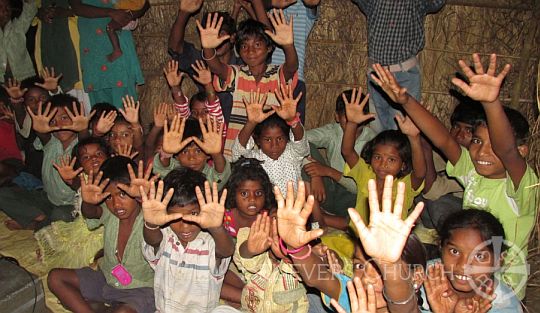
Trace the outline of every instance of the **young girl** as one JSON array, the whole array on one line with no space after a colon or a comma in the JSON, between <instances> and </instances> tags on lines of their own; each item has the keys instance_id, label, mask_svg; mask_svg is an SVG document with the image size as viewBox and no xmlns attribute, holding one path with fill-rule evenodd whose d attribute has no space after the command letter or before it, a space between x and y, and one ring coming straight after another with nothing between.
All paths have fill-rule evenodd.
<instances>
[{"instance_id":1,"label":"young girl","mask_svg":"<svg viewBox=\"0 0 540 313\"><path fill-rule=\"evenodd\" d=\"M421 191L426 170L426 165L420 139L420 132L410 119L397 115L396 119L401 131L390 130L381 132L372 140L365 145L360 156L354 149L357 127L361 124L374 116L374 114L364 114L363 109L369 99L367 95L360 104L361 90L353 89L350 102L343 96L345 101L347 120L342 142L342 153L350 169L346 175L355 178L358 188L356 208L364 220L369 220L367 201L368 196L367 187L368 180L375 179L378 187L378 194L382 196L382 188L386 176L390 175L398 178L398 181L403 181L406 185L405 209L402 213L405 218L413 200Z\"/></svg>"},{"instance_id":2,"label":"young girl","mask_svg":"<svg viewBox=\"0 0 540 313\"><path fill-rule=\"evenodd\" d=\"M203 57L212 72L218 76L214 78L214 86L218 92L226 91L233 92L233 107L228 127L228 132L224 152L225 156L230 157L233 143L246 121L246 112L243 102L243 98L248 96L250 92L258 89L262 94L268 96L268 105L277 105L278 101L271 92L292 79L291 87L293 91L296 87L297 79L298 60L293 41L292 19L287 23L282 10L273 13L270 17L275 33L265 29L265 24L249 19L240 23L235 40L235 47L246 66L235 66L222 63L217 56L216 49L231 36L229 35L220 35L220 30L223 19L216 14L208 16L205 29L198 20L197 25L201 35L201 44L203 48ZM274 42L281 46L285 53L285 63L281 65L268 65L267 61L274 48Z\"/></svg>"},{"instance_id":3,"label":"young girl","mask_svg":"<svg viewBox=\"0 0 540 313\"><path fill-rule=\"evenodd\" d=\"M114 154L127 156L133 159L134 157L143 158L143 144L144 140L142 127L139 122L139 110L140 106L139 101L135 102L133 97L127 96L122 98L123 108L118 110L121 116L117 116L111 129L107 136L107 141L111 149Z\"/></svg>"}]
</instances>

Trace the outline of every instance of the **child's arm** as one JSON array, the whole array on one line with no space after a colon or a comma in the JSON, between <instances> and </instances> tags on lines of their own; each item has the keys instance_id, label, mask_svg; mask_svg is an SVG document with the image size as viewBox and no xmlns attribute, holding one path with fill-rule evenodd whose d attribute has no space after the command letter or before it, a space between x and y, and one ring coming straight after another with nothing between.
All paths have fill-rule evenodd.
<instances>
[{"instance_id":1,"label":"child's arm","mask_svg":"<svg viewBox=\"0 0 540 313\"><path fill-rule=\"evenodd\" d=\"M235 245L232 239L223 226L223 217L225 210L225 202L227 194L227 190L225 188L222 192L221 198L218 197L218 188L216 182L212 183L212 190L208 181L205 181L205 196L197 185L196 189L196 193L200 208L200 212L199 215L189 215L182 217L186 221L190 221L196 223L202 228L207 230L211 235L215 242L216 252L216 259L218 260L230 257L234 254Z\"/></svg>"},{"instance_id":2,"label":"child's arm","mask_svg":"<svg viewBox=\"0 0 540 313\"><path fill-rule=\"evenodd\" d=\"M379 202L375 180L370 180L368 184L370 215L370 223L367 227L359 214L354 208L348 210L351 219L355 225L364 251L375 261L381 272L384 282L384 286L387 299L393 299L387 302L391 312L417 312L418 308L414 289L411 280L403 278L413 276L408 272L408 268L400 259L407 240L413 226L423 209L423 202L418 204L406 220L401 219L403 207L405 195L405 186L403 182L398 183L395 203L392 207L393 176L386 176L381 203ZM380 203L383 208L379 209Z\"/></svg>"},{"instance_id":3,"label":"child's arm","mask_svg":"<svg viewBox=\"0 0 540 313\"><path fill-rule=\"evenodd\" d=\"M181 83L183 79L184 75L181 71L180 73L178 69L179 66L178 61L171 60L163 70L165 76L168 84L171 90L172 97L174 101L177 110L180 114L182 118L187 118L191 115L190 111L187 97L183 93L181 89Z\"/></svg>"},{"instance_id":4,"label":"child's arm","mask_svg":"<svg viewBox=\"0 0 540 313\"><path fill-rule=\"evenodd\" d=\"M193 77L198 83L204 86L207 97L207 108L209 103L214 103L218 99L216 95L215 90L212 83L212 74L203 62L199 60L196 60L196 63L191 65L196 74ZM220 122L220 124L223 120L223 116L221 116L222 120Z\"/></svg>"},{"instance_id":5,"label":"child's arm","mask_svg":"<svg viewBox=\"0 0 540 313\"><path fill-rule=\"evenodd\" d=\"M350 168L354 167L360 158L359 154L355 151L354 144L355 146L357 128L360 124L376 116L372 113L364 114L363 110L369 99L369 95L366 95L361 103L360 102L362 90L360 87L357 91L355 87L352 92L350 102L346 97L344 93L342 94L342 98L345 103L347 121L342 141L341 151L344 158Z\"/></svg>"},{"instance_id":6,"label":"child's arm","mask_svg":"<svg viewBox=\"0 0 540 313\"><path fill-rule=\"evenodd\" d=\"M203 137L203 141L196 137L192 137L192 140L207 154L211 156L214 162L214 169L219 173L223 173L224 169L225 171L226 161L222 152L222 132L223 124L219 124L214 118L207 116L207 126L203 123L202 119L199 119L199 123L202 133Z\"/></svg>"},{"instance_id":7,"label":"child's arm","mask_svg":"<svg viewBox=\"0 0 540 313\"><path fill-rule=\"evenodd\" d=\"M75 170L74 167L77 159L75 156L72 160L69 155L59 157L58 163L53 163L53 166L58 172L63 181L74 190L77 190L79 184L74 184L75 180L79 177L79 175L83 170L82 166Z\"/></svg>"},{"instance_id":8,"label":"child's arm","mask_svg":"<svg viewBox=\"0 0 540 313\"><path fill-rule=\"evenodd\" d=\"M183 53L183 48L185 33L185 29L189 19L191 15L199 10L202 5L203 0L184 0L180 2L179 11L175 21L171 29L168 40L168 48L178 53Z\"/></svg>"},{"instance_id":9,"label":"child's arm","mask_svg":"<svg viewBox=\"0 0 540 313\"><path fill-rule=\"evenodd\" d=\"M499 99L500 88L503 81L510 70L510 65L506 64L502 71L496 77L496 54L490 55L490 63L486 74L485 73L478 54L473 54L475 73L470 69L464 61L460 60L459 63L462 70L470 81L469 85L458 78L451 79L453 83L465 92L465 94L474 100L480 101L485 111L487 119L489 135L493 151L501 161L517 189L526 170L527 166L526 160L522 157L514 136L512 128L504 111L504 108Z\"/></svg>"},{"instance_id":10,"label":"child's arm","mask_svg":"<svg viewBox=\"0 0 540 313\"><path fill-rule=\"evenodd\" d=\"M240 9L244 9L245 11L251 19L257 20L257 17L254 9L250 1L251 0L235 0L235 2L232 16L235 21L239 20L237 18L240 11ZM234 13L236 9L237 11L236 16L234 16Z\"/></svg>"},{"instance_id":11,"label":"child's arm","mask_svg":"<svg viewBox=\"0 0 540 313\"><path fill-rule=\"evenodd\" d=\"M252 5L256 16L256 20L257 20L262 23L269 29L271 29L272 25L268 17L266 10L265 5L262 0L251 0Z\"/></svg>"},{"instance_id":12,"label":"child's arm","mask_svg":"<svg viewBox=\"0 0 540 313\"><path fill-rule=\"evenodd\" d=\"M167 111L171 109L170 104L162 103L155 107L153 112L154 122L152 127L146 138L144 156L147 161L152 161L154 151L156 147L157 140L160 134L163 130L164 123L167 118Z\"/></svg>"},{"instance_id":13,"label":"child's arm","mask_svg":"<svg viewBox=\"0 0 540 313\"><path fill-rule=\"evenodd\" d=\"M160 228L164 225L170 222L183 217L182 213L167 214L167 207L174 193L174 189L170 188L164 196L164 184L161 179L158 184L157 192L154 184L151 184L148 195L141 185L140 187L140 194L142 198L142 206L144 221L144 225L143 234L145 242L156 249L159 247L163 237Z\"/></svg>"},{"instance_id":14,"label":"child's arm","mask_svg":"<svg viewBox=\"0 0 540 313\"><path fill-rule=\"evenodd\" d=\"M218 13L208 15L205 29L197 19L196 23L200 33L201 41L201 45L203 49L203 58L207 63L211 71L217 75L220 79L225 80L227 79L229 67L221 62L217 56L216 48L226 40L230 38L230 35L220 36L219 33L223 21L223 17L218 18Z\"/></svg>"},{"instance_id":15,"label":"child's arm","mask_svg":"<svg viewBox=\"0 0 540 313\"><path fill-rule=\"evenodd\" d=\"M282 10L277 10L273 9L273 14L268 15L274 30L274 32L265 29L265 33L269 35L275 43L279 45L283 49L285 57L285 62L282 67L285 80L286 82L293 78L298 69L298 58L294 44L293 21L293 16L288 23Z\"/></svg>"},{"instance_id":16,"label":"child's arm","mask_svg":"<svg viewBox=\"0 0 540 313\"><path fill-rule=\"evenodd\" d=\"M403 134L405 134L410 142L412 158L411 186L414 190L418 190L418 189L422 184L424 180L426 173L426 163L422 147L421 138L420 132L416 126L408 116L404 117L397 113L396 118L399 127Z\"/></svg>"},{"instance_id":17,"label":"child's arm","mask_svg":"<svg viewBox=\"0 0 540 313\"><path fill-rule=\"evenodd\" d=\"M83 203L81 211L84 217L92 219L97 219L101 217L102 213L102 208L98 205L105 200L111 194L108 192L104 192L106 187L109 182L108 178L102 181L103 172L100 171L94 179L94 174L92 170L89 174L87 181L82 173L79 176L81 184L81 194Z\"/></svg>"},{"instance_id":18,"label":"child's arm","mask_svg":"<svg viewBox=\"0 0 540 313\"><path fill-rule=\"evenodd\" d=\"M413 121L420 129L431 141L435 146L441 150L448 160L455 166L461 154L461 147L450 134L446 128L442 123L411 96L407 92L406 88L402 88L397 82L393 74L379 64L375 64L373 67L378 77L372 74L372 78L394 102L400 104Z\"/></svg>"},{"instance_id":19,"label":"child's arm","mask_svg":"<svg viewBox=\"0 0 540 313\"><path fill-rule=\"evenodd\" d=\"M143 153L143 142L144 140L142 127L139 122L139 111L140 105L139 101L135 102L133 96L126 96L122 98L123 105L123 109L119 109L119 111L125 119L131 126L134 134L133 141L133 146L139 153Z\"/></svg>"},{"instance_id":20,"label":"child's arm","mask_svg":"<svg viewBox=\"0 0 540 313\"><path fill-rule=\"evenodd\" d=\"M302 92L294 99L293 92L293 88L289 85L284 86L280 84L278 89L275 90L275 95L279 102L281 106L272 106L278 116L282 118L291 128L295 141L299 141L303 139L304 135L304 129L299 117L299 115L296 110L298 102L302 96Z\"/></svg>"},{"instance_id":21,"label":"child's arm","mask_svg":"<svg viewBox=\"0 0 540 313\"><path fill-rule=\"evenodd\" d=\"M237 138L241 146L246 147L249 140L257 124L261 123L267 118L275 112L273 109L267 112L264 112L263 109L267 99L267 94L261 95L258 88L255 93L250 91L250 97L249 101L243 97L243 102L246 108L247 121L239 133L238 138Z\"/></svg>"}]
</instances>

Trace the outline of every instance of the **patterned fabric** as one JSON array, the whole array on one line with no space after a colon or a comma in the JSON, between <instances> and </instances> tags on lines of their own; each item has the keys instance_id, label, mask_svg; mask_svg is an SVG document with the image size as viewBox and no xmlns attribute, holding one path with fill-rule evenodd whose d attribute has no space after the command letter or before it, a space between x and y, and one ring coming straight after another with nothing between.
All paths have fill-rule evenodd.
<instances>
[{"instance_id":1,"label":"patterned fabric","mask_svg":"<svg viewBox=\"0 0 540 313\"><path fill-rule=\"evenodd\" d=\"M143 254L155 271L154 288L157 312L191 312L195 313L212 311L219 303L220 292L231 258L222 259L218 263L215 254L215 241L209 233L201 231L194 240L188 243L186 247L181 244L177 236L170 228L161 229L163 237L162 241L157 251L150 245L143 243Z\"/></svg>"},{"instance_id":2,"label":"patterned fabric","mask_svg":"<svg viewBox=\"0 0 540 313\"><path fill-rule=\"evenodd\" d=\"M229 65L227 80L223 81L217 76L214 77L214 87L217 92L233 92L233 105L231 115L229 121L224 151L224 156L231 161L232 155L232 146L240 131L247 120L247 115L243 101L243 98L250 99L250 92L259 89L261 94L267 93L268 97L266 103L268 107L272 105L280 105L273 92L281 86L287 83L285 80L281 65L274 65L272 64L267 66L266 71L260 81L256 82L255 78L251 73L248 66L243 66ZM292 88L295 89L298 82L298 76L296 72L292 80Z\"/></svg>"},{"instance_id":3,"label":"patterned fabric","mask_svg":"<svg viewBox=\"0 0 540 313\"><path fill-rule=\"evenodd\" d=\"M224 215L223 225L225 229L231 236L231 237L236 238L237 236L236 226L234 220L232 209L226 209Z\"/></svg>"},{"instance_id":4,"label":"patterned fabric","mask_svg":"<svg viewBox=\"0 0 540 313\"><path fill-rule=\"evenodd\" d=\"M424 19L427 14L436 12L445 4L445 0L402 0L398 1L392 0L351 0L356 3L366 16L368 25L368 52L369 56L374 62L386 65L397 64L417 55L423 48L425 43L424 34Z\"/></svg>"}]
</instances>

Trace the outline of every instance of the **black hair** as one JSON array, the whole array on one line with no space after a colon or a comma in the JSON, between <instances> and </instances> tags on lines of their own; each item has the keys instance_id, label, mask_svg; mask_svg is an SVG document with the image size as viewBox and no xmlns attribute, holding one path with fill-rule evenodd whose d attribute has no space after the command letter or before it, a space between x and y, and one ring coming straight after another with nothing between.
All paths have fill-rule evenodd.
<instances>
[{"instance_id":1,"label":"black hair","mask_svg":"<svg viewBox=\"0 0 540 313\"><path fill-rule=\"evenodd\" d=\"M505 234L503 226L497 218L487 211L475 209L464 209L448 216L441 225L439 233L440 247L444 247L450 239L454 230L459 229L472 229L477 230L480 235L483 242L492 241L487 246L492 252L496 252L493 246L493 242L496 238L501 239L500 242L504 242ZM507 248L503 243L500 251L503 252Z\"/></svg>"},{"instance_id":2,"label":"black hair","mask_svg":"<svg viewBox=\"0 0 540 313\"><path fill-rule=\"evenodd\" d=\"M189 107L191 110L195 101L196 101L205 103L208 99L206 92L202 91L195 94L190 98L189 103Z\"/></svg>"},{"instance_id":3,"label":"black hair","mask_svg":"<svg viewBox=\"0 0 540 313\"><path fill-rule=\"evenodd\" d=\"M50 99L50 95L48 91L41 87L36 85L36 83L44 83L43 79L41 77L37 76L33 76L23 80L19 83L21 84L20 88L23 89L27 89L27 91L24 95L24 97L26 101L26 96L30 90L34 89L39 91L46 95L47 99Z\"/></svg>"},{"instance_id":4,"label":"black hair","mask_svg":"<svg viewBox=\"0 0 540 313\"><path fill-rule=\"evenodd\" d=\"M263 23L252 19L246 19L239 24L235 42L235 48L237 53L240 54L241 48L243 44L246 40L254 38L262 40L272 51L275 47L273 40L265 33L266 27ZM267 54L270 58L271 53Z\"/></svg>"},{"instance_id":5,"label":"black hair","mask_svg":"<svg viewBox=\"0 0 540 313\"><path fill-rule=\"evenodd\" d=\"M273 186L268 175L261 165L263 162L253 158L246 158L242 157L232 164L232 172L226 186L228 193L226 201L226 208L237 208L236 199L236 190L242 182L250 180L259 182L264 190L265 196L264 209L271 210L278 207L277 206L273 192Z\"/></svg>"},{"instance_id":6,"label":"black hair","mask_svg":"<svg viewBox=\"0 0 540 313\"><path fill-rule=\"evenodd\" d=\"M11 10L11 14L10 19L12 21L15 19L20 17L22 13L23 9L23 1L21 0L7 0L9 6Z\"/></svg>"},{"instance_id":7,"label":"black hair","mask_svg":"<svg viewBox=\"0 0 540 313\"><path fill-rule=\"evenodd\" d=\"M101 166L100 169L103 173L102 179L109 179L111 183L121 183L129 185L130 183L130 176L128 170L128 164L131 164L135 173L137 172L138 168L136 163L131 159L127 157L121 156L116 156L106 160ZM95 172L94 175L98 175Z\"/></svg>"},{"instance_id":8,"label":"black hair","mask_svg":"<svg viewBox=\"0 0 540 313\"><path fill-rule=\"evenodd\" d=\"M212 12L208 12L203 15L202 24L203 27L206 27L206 23L208 15L211 14L212 17L216 12L218 15L218 20L220 19L219 18L223 17L223 21L220 30L222 30L228 34L233 36L236 32L236 22L231 16L228 12L222 11L216 11Z\"/></svg>"},{"instance_id":9,"label":"black hair","mask_svg":"<svg viewBox=\"0 0 540 313\"><path fill-rule=\"evenodd\" d=\"M5 88L0 88L0 103L2 103L8 107L9 107L10 102L9 99L9 94L7 92Z\"/></svg>"},{"instance_id":10,"label":"black hair","mask_svg":"<svg viewBox=\"0 0 540 313\"><path fill-rule=\"evenodd\" d=\"M477 124L478 122L486 120L485 112L480 102L471 99L471 98L464 96L458 96L459 102L455 108L450 118L451 125L455 125L456 122L461 122L473 126Z\"/></svg>"},{"instance_id":11,"label":"black hair","mask_svg":"<svg viewBox=\"0 0 540 313\"><path fill-rule=\"evenodd\" d=\"M167 192L171 188L175 189L173 195L168 205L168 209L177 206L183 207L192 204L198 203L195 190L197 186L204 192L204 185L206 178L203 173L185 167L183 168L177 168L171 171L164 179L164 192Z\"/></svg>"},{"instance_id":12,"label":"black hair","mask_svg":"<svg viewBox=\"0 0 540 313\"><path fill-rule=\"evenodd\" d=\"M412 168L412 153L409 141L406 136L401 131L395 130L385 130L380 133L374 138L365 144L362 150L360 155L367 164L371 164L371 159L376 146L379 145L393 145L398 151L400 157L404 165L400 171L396 176L397 178L401 178L411 172Z\"/></svg>"},{"instance_id":13,"label":"black hair","mask_svg":"<svg viewBox=\"0 0 540 313\"><path fill-rule=\"evenodd\" d=\"M512 129L513 135L515 139L518 146L527 144L529 133L529 124L526 118L518 111L510 107L504 106L504 111ZM480 126L484 127L488 127L486 121L478 121L474 126L473 132Z\"/></svg>"},{"instance_id":14,"label":"black hair","mask_svg":"<svg viewBox=\"0 0 540 313\"><path fill-rule=\"evenodd\" d=\"M93 144L97 144L102 151L109 157L111 155L111 151L107 143L100 137L96 137L90 136L92 137L85 138L81 140L73 147L72 152L72 157L76 157L77 159L74 167L77 168L81 166L80 164L81 154L81 148L82 148L87 145Z\"/></svg>"},{"instance_id":15,"label":"black hair","mask_svg":"<svg viewBox=\"0 0 540 313\"><path fill-rule=\"evenodd\" d=\"M290 126L287 125L285 121L276 114L273 114L267 118L261 123L257 124L253 132L253 138L257 141L260 137L262 133L264 130L269 128L276 127L281 129L285 136L287 141L289 141L289 138Z\"/></svg>"},{"instance_id":16,"label":"black hair","mask_svg":"<svg viewBox=\"0 0 540 313\"><path fill-rule=\"evenodd\" d=\"M351 99L352 95L352 89L349 89L342 92L337 96L336 101L335 113L342 115L346 114L345 103L341 95L345 95L346 99ZM369 113L369 105L365 105L363 111L364 115ZM366 94L361 93L360 96L360 102L364 100L366 96L364 95Z\"/></svg>"},{"instance_id":17,"label":"black hair","mask_svg":"<svg viewBox=\"0 0 540 313\"><path fill-rule=\"evenodd\" d=\"M51 105L51 109L54 108L59 108L61 107L66 108L70 110L72 109L73 102L75 102L78 110L80 106L78 99L68 94L58 94L53 96L50 99Z\"/></svg>"},{"instance_id":18,"label":"black hair","mask_svg":"<svg viewBox=\"0 0 540 313\"><path fill-rule=\"evenodd\" d=\"M91 118L90 123L92 125L96 123L104 112L106 114L111 111L115 111L119 114L118 109L111 104L109 103L103 102L101 103L97 103L93 105L91 111L95 113L93 117Z\"/></svg>"},{"instance_id":19,"label":"black hair","mask_svg":"<svg viewBox=\"0 0 540 313\"><path fill-rule=\"evenodd\" d=\"M202 140L202 131L198 120L192 118L188 118L185 122L185 126L182 140L184 140L190 137L195 137Z\"/></svg>"}]
</instances>

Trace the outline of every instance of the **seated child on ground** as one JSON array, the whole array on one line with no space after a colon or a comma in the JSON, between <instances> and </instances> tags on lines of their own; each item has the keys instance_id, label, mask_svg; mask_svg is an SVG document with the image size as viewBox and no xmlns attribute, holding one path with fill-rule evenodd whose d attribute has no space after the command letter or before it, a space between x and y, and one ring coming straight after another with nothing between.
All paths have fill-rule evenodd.
<instances>
[{"instance_id":1,"label":"seated child on ground","mask_svg":"<svg viewBox=\"0 0 540 313\"><path fill-rule=\"evenodd\" d=\"M142 202L144 217L144 255L155 271L154 286L157 310L161 312L209 312L218 305L220 292L224 277L234 251L234 243L223 226L223 217L225 209L226 189L218 199L218 188L216 182L210 189L210 183L206 182L203 174L189 168L182 168L171 171L158 185L157 189L152 185L148 196L143 193Z\"/></svg>"},{"instance_id":2,"label":"seated child on ground","mask_svg":"<svg viewBox=\"0 0 540 313\"><path fill-rule=\"evenodd\" d=\"M108 133L106 138L113 154L125 156L138 160L143 159L143 151L144 138L142 126L139 122L139 113L140 103L134 101L133 97L127 96L122 99L124 108L117 111L120 113L116 118L112 127Z\"/></svg>"},{"instance_id":3,"label":"seated child on ground","mask_svg":"<svg viewBox=\"0 0 540 313\"><path fill-rule=\"evenodd\" d=\"M144 257L141 247L143 243L143 228L144 221L139 202L118 187L122 185L133 185L128 170L128 164L136 170L137 166L130 158L119 156L108 159L103 164L99 173L90 172L88 179L81 179L82 207L82 213L85 218L98 219L104 226L104 257L100 259L99 270L96 271L88 267L77 269L67 269L59 268L51 270L48 277L48 287L66 308L74 312L92 312L88 302L97 302L113 304L113 312L134 312L143 313L155 311L153 284L154 272ZM150 183L139 180L140 185L132 187L145 186L147 193Z\"/></svg>"}]
</instances>

